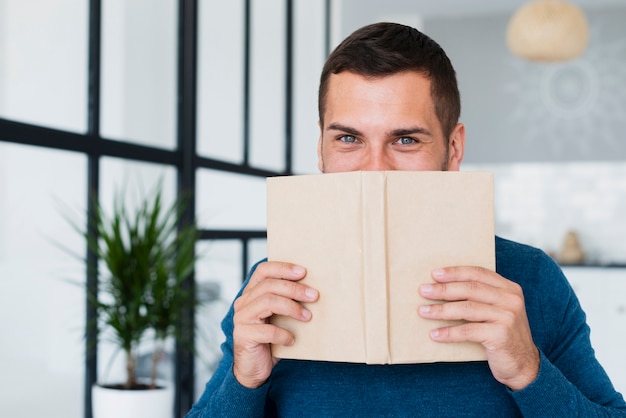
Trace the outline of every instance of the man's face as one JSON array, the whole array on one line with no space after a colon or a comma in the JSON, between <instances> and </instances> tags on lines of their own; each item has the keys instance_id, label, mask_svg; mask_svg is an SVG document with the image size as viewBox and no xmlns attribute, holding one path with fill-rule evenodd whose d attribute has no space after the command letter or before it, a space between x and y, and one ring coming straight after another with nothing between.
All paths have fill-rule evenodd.
<instances>
[{"instance_id":1,"label":"man's face","mask_svg":"<svg viewBox=\"0 0 626 418\"><path fill-rule=\"evenodd\" d=\"M368 78L349 72L330 75L323 124L318 145L318 168L325 173L353 171L394 170L458 170L463 156L465 134L463 125L458 124L451 135L448 150L446 146L448 139L444 137L440 123L436 115L430 92L430 79L416 72L404 72L384 77Z\"/></svg>"}]
</instances>

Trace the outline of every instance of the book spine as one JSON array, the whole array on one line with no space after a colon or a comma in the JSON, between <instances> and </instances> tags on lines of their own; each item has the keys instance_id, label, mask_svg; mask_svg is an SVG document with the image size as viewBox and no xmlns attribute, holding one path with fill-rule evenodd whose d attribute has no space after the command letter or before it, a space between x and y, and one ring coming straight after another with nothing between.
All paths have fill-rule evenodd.
<instances>
[{"instance_id":1,"label":"book spine","mask_svg":"<svg viewBox=\"0 0 626 418\"><path fill-rule=\"evenodd\" d=\"M386 172L362 172L362 196L363 246L363 280L365 315L364 319L366 350L366 364L390 364L389 347L388 310L388 286L386 236Z\"/></svg>"}]
</instances>

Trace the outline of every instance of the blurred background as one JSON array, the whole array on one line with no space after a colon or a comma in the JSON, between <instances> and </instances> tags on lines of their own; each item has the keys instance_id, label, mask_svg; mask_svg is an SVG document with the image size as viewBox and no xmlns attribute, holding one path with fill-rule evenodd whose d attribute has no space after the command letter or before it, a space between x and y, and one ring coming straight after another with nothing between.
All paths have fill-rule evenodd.
<instances>
[{"instance_id":1,"label":"blurred background","mask_svg":"<svg viewBox=\"0 0 626 418\"><path fill-rule=\"evenodd\" d=\"M583 9L589 24L589 45L581 57L565 62L537 63L514 56L506 46L507 23L524 0L388 0L384 2L356 0L0 0L0 333L4 336L0 356L0 416L90 417L85 394L94 380L115 380L122 372L119 358L111 362L113 348L106 341L99 344L97 362L85 355L84 329L88 313L84 288L71 282L85 283L85 265L59 248L59 244L82 256L85 244L64 217L84 225L89 198L97 195L106 209L121 189L137 197L161 181L170 202L178 192L192 192L194 213L203 233L196 250L201 257L194 275L198 293L205 303L194 315L198 326L195 362L180 357L172 347L164 377L176 382L178 414L182 416L201 392L219 358L222 339L219 324L252 264L265 257L265 180L266 176L317 173L317 91L319 74L327 53L344 37L362 25L386 19L418 27L444 46L457 70L467 134L464 170L487 170L495 173L496 232L501 236L538 246L559 260L567 237L573 233L584 257L564 267L587 312L597 353L619 390L626 391L626 225L626 143L621 132L626 118L626 6L622 0L571 0Z\"/></svg>"}]
</instances>

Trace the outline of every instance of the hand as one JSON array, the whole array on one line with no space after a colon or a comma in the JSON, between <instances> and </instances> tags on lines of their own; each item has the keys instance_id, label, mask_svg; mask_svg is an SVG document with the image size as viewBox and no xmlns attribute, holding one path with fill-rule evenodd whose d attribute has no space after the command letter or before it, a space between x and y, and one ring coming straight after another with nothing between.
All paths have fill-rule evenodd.
<instances>
[{"instance_id":1,"label":"hand","mask_svg":"<svg viewBox=\"0 0 626 418\"><path fill-rule=\"evenodd\" d=\"M445 301L441 304L425 305L419 308L420 315L424 318L446 320L466 320L464 324L436 329L431 332L431 339L440 342L474 342L482 344L486 349L489 366L496 380L514 390L522 389L532 382L538 374L540 359L538 350L533 341L526 313L523 294L521 287L492 271L477 267L452 267L433 271L432 276L437 283L422 285L419 290L422 297L432 300Z\"/></svg>"},{"instance_id":2,"label":"hand","mask_svg":"<svg viewBox=\"0 0 626 418\"><path fill-rule=\"evenodd\" d=\"M306 271L303 267L281 262L266 262L258 265L242 294L234 303L234 362L233 371L240 384L249 388L257 388L266 381L278 360L271 356L270 344L289 345L294 344L294 337L290 332L269 323L269 318L274 314L285 315L301 321L309 321L312 314L298 302L312 302L318 299L318 291L297 282L305 276Z\"/></svg>"}]
</instances>

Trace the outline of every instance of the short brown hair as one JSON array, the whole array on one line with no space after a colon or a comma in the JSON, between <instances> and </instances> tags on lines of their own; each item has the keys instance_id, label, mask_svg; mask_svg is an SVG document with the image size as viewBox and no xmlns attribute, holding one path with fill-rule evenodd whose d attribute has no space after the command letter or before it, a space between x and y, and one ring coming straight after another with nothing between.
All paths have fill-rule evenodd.
<instances>
[{"instance_id":1,"label":"short brown hair","mask_svg":"<svg viewBox=\"0 0 626 418\"><path fill-rule=\"evenodd\" d=\"M450 136L459 119L461 109L460 98L455 71L444 50L433 40L426 35L411 27L394 23L377 23L362 27L354 32L335 48L328 58L322 71L318 96L318 108L320 122L323 126L329 78L331 74L336 74L346 71L368 77L382 77L405 71L416 71L431 79L431 95L442 130L446 138Z\"/></svg>"}]
</instances>

